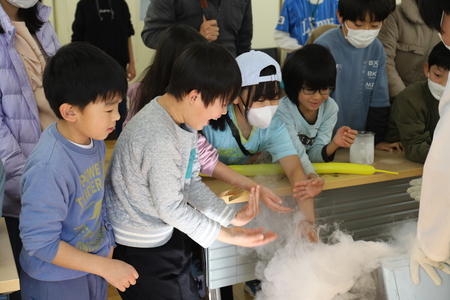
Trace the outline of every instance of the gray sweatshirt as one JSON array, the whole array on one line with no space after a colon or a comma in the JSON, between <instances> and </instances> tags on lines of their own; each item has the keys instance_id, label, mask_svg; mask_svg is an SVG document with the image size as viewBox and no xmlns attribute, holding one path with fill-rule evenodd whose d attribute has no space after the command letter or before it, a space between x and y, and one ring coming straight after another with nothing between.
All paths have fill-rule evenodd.
<instances>
[{"instance_id":1,"label":"gray sweatshirt","mask_svg":"<svg viewBox=\"0 0 450 300\"><path fill-rule=\"evenodd\" d=\"M115 234L116 242L130 247L147 248L162 246L170 239L174 227L183 232L203 247L209 247L217 237L221 225L227 226L235 215L235 211L229 207L206 186L198 175L200 168L197 152L197 131L185 125L178 126L155 98L133 117L119 137L112 155L105 181L105 200L108 214Z\"/></svg>"}]
</instances>

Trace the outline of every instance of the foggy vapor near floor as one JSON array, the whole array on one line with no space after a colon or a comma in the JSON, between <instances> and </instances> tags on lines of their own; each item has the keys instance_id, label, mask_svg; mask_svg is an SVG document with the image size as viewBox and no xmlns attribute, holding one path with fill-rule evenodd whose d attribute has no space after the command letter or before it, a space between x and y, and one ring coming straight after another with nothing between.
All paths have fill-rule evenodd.
<instances>
[{"instance_id":1,"label":"foggy vapor near floor","mask_svg":"<svg viewBox=\"0 0 450 300\"><path fill-rule=\"evenodd\" d=\"M271 300L275 299L292 300L304 299L313 300L351 300L356 299L377 300L377 290L375 281L370 273L380 266L380 259L407 253L410 245L415 238L416 221L403 222L393 226L391 234L393 238L388 242L376 242L356 241L348 234L336 229L330 234L326 243L313 244L306 241L299 232L299 225L304 218L301 213L277 214L262 205L260 214L247 226L252 227L263 227L267 230L274 230L278 235L278 239L274 242L254 249L259 257L255 273L256 277L262 281L262 290L256 294L256 300ZM252 249L239 248L241 254L247 254Z\"/></svg>"}]
</instances>

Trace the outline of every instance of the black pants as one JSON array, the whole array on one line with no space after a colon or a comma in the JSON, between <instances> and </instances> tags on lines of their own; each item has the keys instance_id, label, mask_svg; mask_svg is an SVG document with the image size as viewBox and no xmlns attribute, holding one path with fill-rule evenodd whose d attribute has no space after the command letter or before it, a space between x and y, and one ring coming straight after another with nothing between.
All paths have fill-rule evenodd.
<instances>
[{"instance_id":1,"label":"black pants","mask_svg":"<svg viewBox=\"0 0 450 300\"><path fill-rule=\"evenodd\" d=\"M199 298L197 287L194 281L190 271L193 241L186 235L175 228L172 237L165 245L154 248L140 248L130 247L118 244L114 252L114 258L127 262L135 268L139 275L136 285L130 287L124 292L119 292L123 300L157 300L161 299L168 300L198 300Z\"/></svg>"}]
</instances>

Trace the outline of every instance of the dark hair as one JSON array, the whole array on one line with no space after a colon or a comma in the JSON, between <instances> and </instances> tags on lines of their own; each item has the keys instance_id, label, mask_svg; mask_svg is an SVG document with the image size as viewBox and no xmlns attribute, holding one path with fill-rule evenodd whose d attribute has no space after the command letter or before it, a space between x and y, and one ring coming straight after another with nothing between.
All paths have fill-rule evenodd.
<instances>
[{"instance_id":1,"label":"dark hair","mask_svg":"<svg viewBox=\"0 0 450 300\"><path fill-rule=\"evenodd\" d=\"M446 48L444 44L440 41L432 50L428 58L428 66L430 67L434 65L435 65L444 69L445 70L450 70L450 50Z\"/></svg>"},{"instance_id":2,"label":"dark hair","mask_svg":"<svg viewBox=\"0 0 450 300\"><path fill-rule=\"evenodd\" d=\"M332 54L326 47L318 44L308 44L293 53L286 61L282 69L282 74L285 92L291 102L298 106L298 96L300 91L303 86L316 90L325 89L331 87L335 87L336 77L337 73L336 68L336 63Z\"/></svg>"},{"instance_id":3,"label":"dark hair","mask_svg":"<svg viewBox=\"0 0 450 300\"><path fill-rule=\"evenodd\" d=\"M44 23L39 17L39 12L38 7L39 3L36 3L35 5L30 8L26 9L19 8L18 12L18 16L24 21L29 31L32 35L36 33L42 27ZM5 33L4 29L0 24L0 34L4 34ZM43 0L39 0L40 3Z\"/></svg>"},{"instance_id":4,"label":"dark hair","mask_svg":"<svg viewBox=\"0 0 450 300\"><path fill-rule=\"evenodd\" d=\"M74 42L61 47L48 62L44 71L43 78L43 86L45 95L57 117L62 119L59 108L64 102L75 106L82 110L91 102L96 102L99 97L106 101L116 96L125 97L128 85L124 69L111 57L96 47L86 42Z\"/></svg>"},{"instance_id":5,"label":"dark hair","mask_svg":"<svg viewBox=\"0 0 450 300\"><path fill-rule=\"evenodd\" d=\"M241 112L247 120L248 111L254 102L261 102L267 100L277 99L280 98L281 90L279 81L269 81L267 82L260 82L259 84L255 85L246 86L241 88L241 95L243 90L248 90L247 97L246 99L241 99L244 105L245 112ZM226 129L226 116L222 116L222 117L216 120L210 120L210 124L213 129L223 131ZM276 74L276 70L275 66L271 65L261 70L259 76L267 76Z\"/></svg>"},{"instance_id":6,"label":"dark hair","mask_svg":"<svg viewBox=\"0 0 450 300\"><path fill-rule=\"evenodd\" d=\"M182 101L182 97L186 95L193 90L197 90L201 95L202 101L206 107L213 103L216 99L220 99L224 104L230 104L238 96L242 82L239 68L234 58L226 48L220 45L213 43L196 42L189 45L186 49L175 61L167 90L167 92L175 97L178 101Z\"/></svg>"},{"instance_id":7,"label":"dark hair","mask_svg":"<svg viewBox=\"0 0 450 300\"><path fill-rule=\"evenodd\" d=\"M181 24L174 24L165 30L158 42L152 64L144 71L140 86L138 88L136 94L136 105L137 111L141 110L144 106L157 96L164 94L168 86L174 62L186 48L190 44L194 42L208 42L198 31L187 25Z\"/></svg>"},{"instance_id":8,"label":"dark hair","mask_svg":"<svg viewBox=\"0 0 450 300\"><path fill-rule=\"evenodd\" d=\"M381 22L385 20L391 12L395 10L395 0L339 0L338 5L338 10L340 15L344 21L349 20L354 22L360 20L358 21L363 21L366 19L366 15L369 15L371 22Z\"/></svg>"},{"instance_id":9,"label":"dark hair","mask_svg":"<svg viewBox=\"0 0 450 300\"><path fill-rule=\"evenodd\" d=\"M427 26L440 32L443 33L441 26L442 13L450 14L450 1L446 0L418 0L418 7L422 18Z\"/></svg>"}]
</instances>

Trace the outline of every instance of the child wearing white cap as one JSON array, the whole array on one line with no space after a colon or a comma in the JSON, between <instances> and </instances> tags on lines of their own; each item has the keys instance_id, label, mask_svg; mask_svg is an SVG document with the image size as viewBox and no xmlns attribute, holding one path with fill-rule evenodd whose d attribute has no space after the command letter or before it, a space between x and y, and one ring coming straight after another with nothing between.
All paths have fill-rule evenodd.
<instances>
[{"instance_id":1,"label":"child wearing white cap","mask_svg":"<svg viewBox=\"0 0 450 300\"><path fill-rule=\"evenodd\" d=\"M236 59L240 69L242 78L242 86L240 94L228 108L228 113L215 121L211 120L209 125L203 128L203 133L211 144L218 150L220 161L226 164L246 164L260 162L265 153L270 153L273 162L279 161L290 181L299 210L303 212L306 220L301 224L301 234L313 242L318 242L318 236L314 226L315 219L313 197L322 191L324 180L314 173L314 169L310 163L306 173L284 123L279 118L273 118L277 109L280 96L281 69L278 63L268 55L259 51L251 51L238 56ZM259 290L259 280L246 282L244 290L253 295Z\"/></svg>"},{"instance_id":2,"label":"child wearing white cap","mask_svg":"<svg viewBox=\"0 0 450 300\"><path fill-rule=\"evenodd\" d=\"M278 106L280 91L281 73L279 64L267 54L259 51L251 51L241 55L236 59L242 75L242 88L239 96L228 108L228 113L217 120L211 120L209 125L203 128L203 132L207 139L218 151L220 161L226 164L247 164L261 161L262 153L270 153L273 162L279 161L292 185L299 209L304 213L307 224L311 225L315 222L314 214L313 197L320 193L323 187L324 181L314 173L314 168L310 167L309 171L305 172L301 162L284 123L277 118L273 118ZM313 226L309 226L303 234L313 241L317 241L317 236Z\"/></svg>"}]
</instances>

